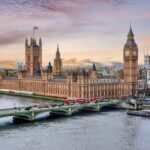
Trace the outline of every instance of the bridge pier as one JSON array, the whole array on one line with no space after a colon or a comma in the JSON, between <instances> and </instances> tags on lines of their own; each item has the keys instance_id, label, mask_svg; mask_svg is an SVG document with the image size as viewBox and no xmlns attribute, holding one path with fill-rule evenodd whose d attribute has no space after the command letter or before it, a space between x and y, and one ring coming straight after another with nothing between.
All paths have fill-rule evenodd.
<instances>
[{"instance_id":1,"label":"bridge pier","mask_svg":"<svg viewBox=\"0 0 150 150\"><path fill-rule=\"evenodd\" d=\"M72 114L72 109L70 108L66 109L54 109L50 111L50 114L54 115L67 116L73 115Z\"/></svg>"},{"instance_id":2,"label":"bridge pier","mask_svg":"<svg viewBox=\"0 0 150 150\"><path fill-rule=\"evenodd\" d=\"M100 104L98 103L89 104L91 103L87 104L83 107L83 110L89 111L93 111L96 112L100 111Z\"/></svg>"},{"instance_id":3,"label":"bridge pier","mask_svg":"<svg viewBox=\"0 0 150 150\"><path fill-rule=\"evenodd\" d=\"M13 115L13 118L19 120L31 121L35 121L35 112L33 111L31 112L21 113L17 113Z\"/></svg>"},{"instance_id":4,"label":"bridge pier","mask_svg":"<svg viewBox=\"0 0 150 150\"><path fill-rule=\"evenodd\" d=\"M35 114L33 110L32 115L32 121L36 120L35 119Z\"/></svg>"},{"instance_id":5,"label":"bridge pier","mask_svg":"<svg viewBox=\"0 0 150 150\"><path fill-rule=\"evenodd\" d=\"M101 102L100 105L100 110L106 109L106 108L110 109L111 108L112 109L121 108L117 106L121 106L120 105L122 102L119 100L111 100L107 102Z\"/></svg>"},{"instance_id":6,"label":"bridge pier","mask_svg":"<svg viewBox=\"0 0 150 150\"><path fill-rule=\"evenodd\" d=\"M30 121L30 122L35 121L35 119L22 117L23 116L13 116L13 119L16 120L17 120Z\"/></svg>"}]
</instances>

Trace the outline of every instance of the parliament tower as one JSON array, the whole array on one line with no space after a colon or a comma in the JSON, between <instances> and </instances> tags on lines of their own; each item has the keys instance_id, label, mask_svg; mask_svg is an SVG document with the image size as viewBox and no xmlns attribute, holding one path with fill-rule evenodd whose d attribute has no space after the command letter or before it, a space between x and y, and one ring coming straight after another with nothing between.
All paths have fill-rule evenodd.
<instances>
[{"instance_id":1,"label":"parliament tower","mask_svg":"<svg viewBox=\"0 0 150 150\"><path fill-rule=\"evenodd\" d=\"M42 41L40 37L39 42L39 43L38 45L35 38L31 38L30 43L29 45L28 43L28 39L26 39L25 44L25 67L28 75L32 75L32 76L36 75L40 75L42 64Z\"/></svg>"},{"instance_id":2,"label":"parliament tower","mask_svg":"<svg viewBox=\"0 0 150 150\"><path fill-rule=\"evenodd\" d=\"M57 45L56 58L55 56L54 63L54 68L53 73L54 75L58 75L58 76L62 74L62 60L60 56L59 47L59 45Z\"/></svg>"},{"instance_id":3,"label":"parliament tower","mask_svg":"<svg viewBox=\"0 0 150 150\"><path fill-rule=\"evenodd\" d=\"M124 60L124 81L125 85L124 89L126 97L127 96L132 95L133 97L136 93L137 89L138 71L138 48L136 43L135 42L134 38L134 34L133 34L131 26L130 27L129 32L127 36L127 41L125 45L124 46L124 50L123 54Z\"/></svg>"}]
</instances>

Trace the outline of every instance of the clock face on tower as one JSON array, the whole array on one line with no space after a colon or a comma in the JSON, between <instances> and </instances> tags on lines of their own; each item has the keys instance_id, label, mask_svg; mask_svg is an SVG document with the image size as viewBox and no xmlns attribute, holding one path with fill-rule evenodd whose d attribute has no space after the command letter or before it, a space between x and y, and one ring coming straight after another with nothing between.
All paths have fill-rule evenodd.
<instances>
[{"instance_id":1,"label":"clock face on tower","mask_svg":"<svg viewBox=\"0 0 150 150\"><path fill-rule=\"evenodd\" d=\"M129 51L125 51L125 57L128 57L129 55Z\"/></svg>"},{"instance_id":2,"label":"clock face on tower","mask_svg":"<svg viewBox=\"0 0 150 150\"><path fill-rule=\"evenodd\" d=\"M137 52L135 50L132 52L133 56L137 56Z\"/></svg>"}]
</instances>

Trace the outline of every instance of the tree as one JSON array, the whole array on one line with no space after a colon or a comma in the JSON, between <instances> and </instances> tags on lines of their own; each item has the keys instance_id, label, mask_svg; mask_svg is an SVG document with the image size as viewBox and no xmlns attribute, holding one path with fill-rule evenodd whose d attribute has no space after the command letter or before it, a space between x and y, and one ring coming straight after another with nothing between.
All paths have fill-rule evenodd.
<instances>
[{"instance_id":1,"label":"tree","mask_svg":"<svg viewBox=\"0 0 150 150\"><path fill-rule=\"evenodd\" d=\"M123 70L118 70L117 72L117 76L119 76L122 80L124 77L124 70L122 69Z\"/></svg>"}]
</instances>

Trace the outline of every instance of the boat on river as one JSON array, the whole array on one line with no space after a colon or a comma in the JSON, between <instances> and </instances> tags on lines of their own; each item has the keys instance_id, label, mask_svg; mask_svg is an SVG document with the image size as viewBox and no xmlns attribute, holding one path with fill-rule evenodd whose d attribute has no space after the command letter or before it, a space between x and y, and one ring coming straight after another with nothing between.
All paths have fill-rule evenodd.
<instances>
[{"instance_id":1,"label":"boat on river","mask_svg":"<svg viewBox=\"0 0 150 150\"><path fill-rule=\"evenodd\" d=\"M127 110L127 114L129 115L138 116L146 117L150 117L150 110L145 109L143 110Z\"/></svg>"}]
</instances>

